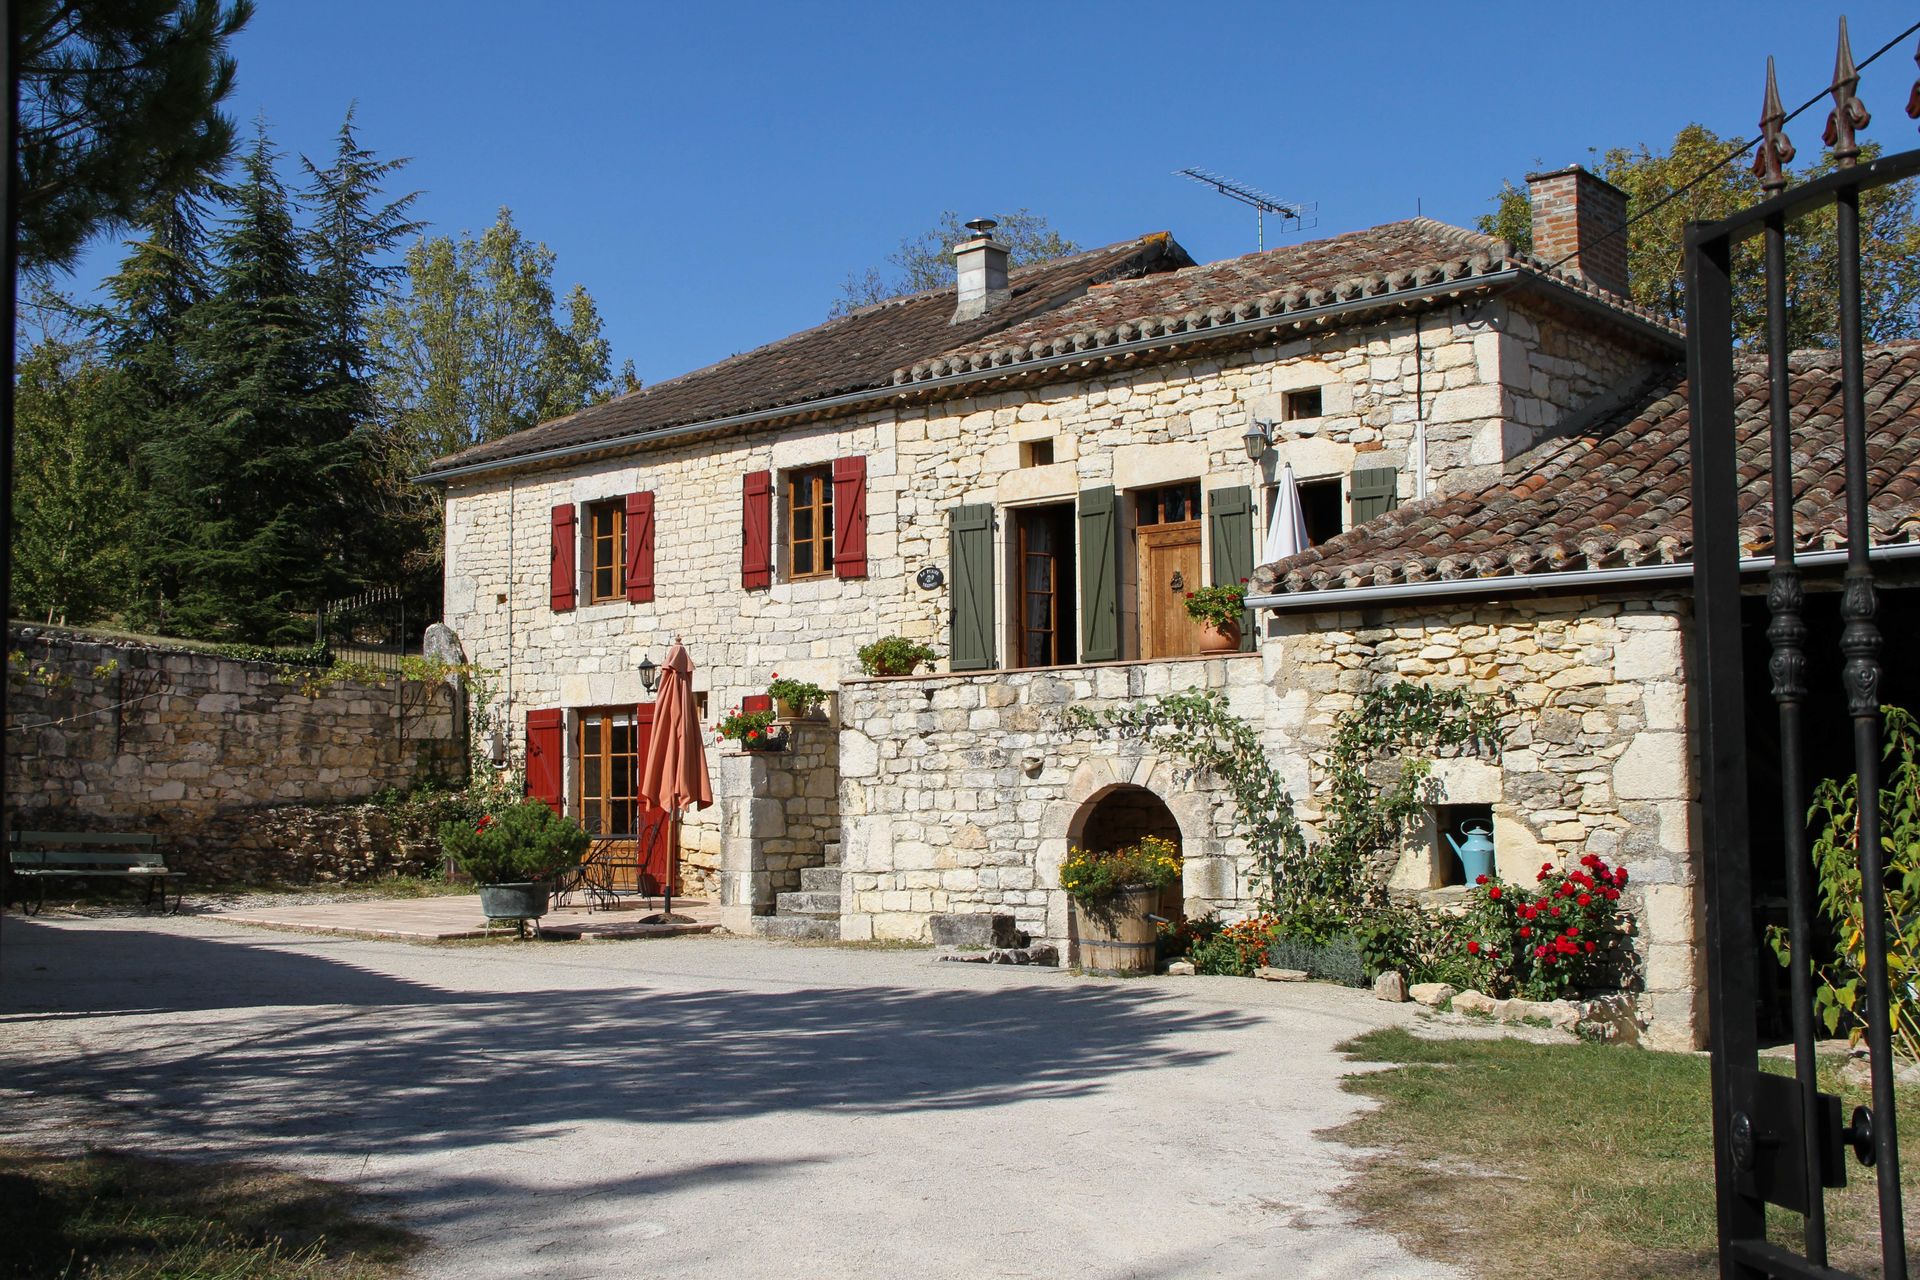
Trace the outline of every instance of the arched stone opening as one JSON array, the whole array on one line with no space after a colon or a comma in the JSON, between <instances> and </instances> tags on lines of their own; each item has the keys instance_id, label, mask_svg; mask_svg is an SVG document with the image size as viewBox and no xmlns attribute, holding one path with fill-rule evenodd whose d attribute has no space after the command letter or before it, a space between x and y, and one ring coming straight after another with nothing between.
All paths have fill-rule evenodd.
<instances>
[{"instance_id":1,"label":"arched stone opening","mask_svg":"<svg viewBox=\"0 0 1920 1280\"><path fill-rule=\"evenodd\" d=\"M1171 824L1173 829L1147 830L1139 834L1162 834L1179 842L1186 869L1183 885L1172 888L1166 903L1172 914L1184 914L1188 902L1195 912L1207 910L1206 901L1223 897L1222 886L1232 884L1232 870L1215 827L1218 796L1193 787L1190 773L1178 762L1148 752L1093 756L1082 761L1042 819L1041 842L1036 854L1036 872L1042 885L1051 890L1048 909L1048 936L1067 941L1070 958L1076 943L1068 899L1058 887L1058 869L1070 846L1090 847L1089 840L1113 839L1119 820L1133 805L1146 806L1137 795L1142 792L1153 802L1153 821ZM1090 823L1098 813L1117 826L1104 828ZM1103 802L1115 796L1121 797L1103 811Z\"/></svg>"},{"instance_id":2,"label":"arched stone opening","mask_svg":"<svg viewBox=\"0 0 1920 1280\"><path fill-rule=\"evenodd\" d=\"M1109 788L1083 804L1069 833L1070 842L1097 852L1109 852L1135 844L1147 836L1161 837L1181 846L1184 841L1178 820L1164 800L1147 788L1130 784L1120 784Z\"/></svg>"}]
</instances>

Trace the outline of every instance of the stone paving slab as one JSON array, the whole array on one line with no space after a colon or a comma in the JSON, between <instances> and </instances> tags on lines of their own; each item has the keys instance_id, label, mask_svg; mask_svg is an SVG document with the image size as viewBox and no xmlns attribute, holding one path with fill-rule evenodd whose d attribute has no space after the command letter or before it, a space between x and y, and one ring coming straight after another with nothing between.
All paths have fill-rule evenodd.
<instances>
[{"instance_id":1,"label":"stone paving slab","mask_svg":"<svg viewBox=\"0 0 1920 1280\"><path fill-rule=\"evenodd\" d=\"M414 941L443 941L489 937L478 894L309 904L265 905L204 914L203 918L228 923L294 931ZM668 937L710 932L719 928L719 907L710 901L674 899L674 915L688 917L691 923L645 924L642 918L658 912L658 899L647 900L648 904L597 911L578 905L553 909L540 920L541 930L546 935L587 938L627 938Z\"/></svg>"}]
</instances>

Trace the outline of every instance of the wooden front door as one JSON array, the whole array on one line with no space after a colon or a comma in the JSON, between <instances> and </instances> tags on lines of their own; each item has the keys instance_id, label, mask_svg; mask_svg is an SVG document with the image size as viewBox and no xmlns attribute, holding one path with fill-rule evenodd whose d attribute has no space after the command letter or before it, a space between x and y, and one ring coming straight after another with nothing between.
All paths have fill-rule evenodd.
<instances>
[{"instance_id":1,"label":"wooden front door","mask_svg":"<svg viewBox=\"0 0 1920 1280\"><path fill-rule=\"evenodd\" d=\"M1141 657L1148 659L1191 655L1198 652L1199 625L1187 615L1185 604L1187 595L1205 585L1201 575L1201 524L1195 521L1140 528L1136 533L1139 573L1139 604Z\"/></svg>"},{"instance_id":2,"label":"wooden front door","mask_svg":"<svg viewBox=\"0 0 1920 1280\"><path fill-rule=\"evenodd\" d=\"M575 779L575 812L593 840L587 858L605 864L609 887L620 892L658 893L669 873L673 823L670 814L646 804L637 795L638 773L652 727L653 705L643 704L633 707L588 709L579 713Z\"/></svg>"}]
</instances>

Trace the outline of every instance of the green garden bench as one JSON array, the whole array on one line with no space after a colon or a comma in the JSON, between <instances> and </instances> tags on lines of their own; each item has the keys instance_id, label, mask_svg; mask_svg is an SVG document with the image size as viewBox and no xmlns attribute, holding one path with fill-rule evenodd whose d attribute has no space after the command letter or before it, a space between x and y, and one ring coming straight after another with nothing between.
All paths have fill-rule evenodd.
<instances>
[{"instance_id":1,"label":"green garden bench","mask_svg":"<svg viewBox=\"0 0 1920 1280\"><path fill-rule=\"evenodd\" d=\"M157 891L160 910L167 911L167 886L174 886L173 913L179 911L184 873L169 869L154 835L141 833L74 833L39 831L11 832L8 855L8 899L20 901L30 916L43 908L47 883L56 879L116 878L143 885L145 908L152 909ZM30 898L24 888L29 881L34 886Z\"/></svg>"}]
</instances>

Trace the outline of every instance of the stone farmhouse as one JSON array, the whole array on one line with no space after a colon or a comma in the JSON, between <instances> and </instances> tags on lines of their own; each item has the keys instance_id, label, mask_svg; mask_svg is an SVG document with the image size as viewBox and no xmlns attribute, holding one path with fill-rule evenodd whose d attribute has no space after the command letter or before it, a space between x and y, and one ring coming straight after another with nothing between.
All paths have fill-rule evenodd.
<instances>
[{"instance_id":1,"label":"stone farmhouse","mask_svg":"<svg viewBox=\"0 0 1920 1280\"><path fill-rule=\"evenodd\" d=\"M1360 689L1398 677L1509 690L1516 700L1503 756L1439 762L1444 804L1392 873L1404 892L1444 894L1461 876L1437 829L1489 818L1503 874L1528 879L1541 863L1597 852L1631 867L1643 977L1640 1015L1650 1042L1691 1047L1703 1034L1686 700L1687 470L1681 334L1627 300L1623 194L1578 167L1531 177L1535 252L1423 218L1200 265L1165 232L1013 271L988 222L956 248L956 286L883 302L694 372L437 461L424 478L446 493L446 617L472 661L498 672L498 751L527 769L529 789L657 868L675 842L683 891L719 894L739 932L924 939L935 915L999 913L1071 951L1072 924L1056 871L1070 844L1111 846L1153 832L1180 840L1189 912L1250 906L1249 863L1220 784L1141 744L1064 728L1063 707L1120 707L1171 689L1216 688L1259 732L1312 822L1311 760ZM715 807L671 827L635 810L632 757L650 712L638 665L679 637L690 649L708 724L783 674L836 691L826 717L792 724L789 751L718 754ZM1918 351L1878 352L1869 396L1892 463L1876 505L1889 544L1916 541ZM1201 657L1182 605L1193 585L1249 581L1257 617L1241 653ZM1312 550L1279 565L1256 566L1282 466L1296 474ZM859 677L855 651L886 634L928 640L943 656L931 674ZM1795 387L1796 411L1837 438L1834 377L1814 358ZM1830 468L1824 452L1806 460L1813 497ZM1799 527L1831 546L1835 513Z\"/></svg>"}]
</instances>

